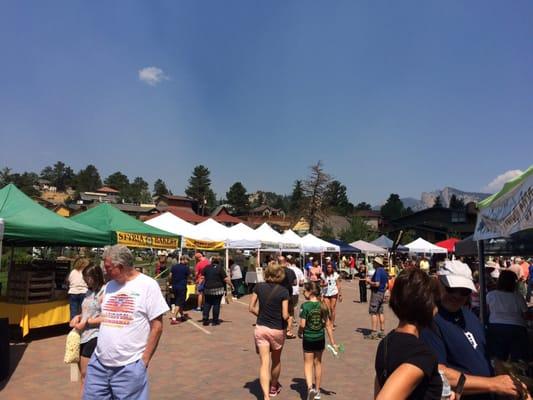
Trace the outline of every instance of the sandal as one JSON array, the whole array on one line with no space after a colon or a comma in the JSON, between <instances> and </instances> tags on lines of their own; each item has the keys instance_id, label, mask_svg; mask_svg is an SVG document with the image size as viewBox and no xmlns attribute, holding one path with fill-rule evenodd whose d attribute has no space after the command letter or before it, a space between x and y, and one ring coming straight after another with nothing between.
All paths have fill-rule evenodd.
<instances>
[{"instance_id":1,"label":"sandal","mask_svg":"<svg viewBox=\"0 0 533 400\"><path fill-rule=\"evenodd\" d=\"M286 334L286 338L289 339L296 339L297 336L292 333L290 334Z\"/></svg>"}]
</instances>

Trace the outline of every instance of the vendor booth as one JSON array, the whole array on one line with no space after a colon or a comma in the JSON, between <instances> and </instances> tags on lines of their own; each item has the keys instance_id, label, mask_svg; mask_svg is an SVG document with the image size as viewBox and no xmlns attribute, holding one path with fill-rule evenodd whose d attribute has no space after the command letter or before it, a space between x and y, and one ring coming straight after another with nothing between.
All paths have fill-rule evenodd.
<instances>
[{"instance_id":1,"label":"vendor booth","mask_svg":"<svg viewBox=\"0 0 533 400\"><path fill-rule=\"evenodd\" d=\"M71 220L90 227L96 228L105 232L108 236L108 240L131 247L162 249L175 249L179 247L180 243L180 236L173 233L162 230L149 225L132 217L109 204L103 203L71 218Z\"/></svg>"},{"instance_id":2,"label":"vendor booth","mask_svg":"<svg viewBox=\"0 0 533 400\"><path fill-rule=\"evenodd\" d=\"M394 246L394 241L388 237L384 235L382 235L370 243L377 246L385 249L389 251L393 250ZM406 246L399 244L395 249L396 252L405 253L409 252L409 250Z\"/></svg>"},{"instance_id":3,"label":"vendor booth","mask_svg":"<svg viewBox=\"0 0 533 400\"><path fill-rule=\"evenodd\" d=\"M12 259L8 269L7 295L0 300L0 317L8 317L9 323L20 326L24 336L28 334L30 329L60 324L69 323L69 307L65 292L62 288L62 284L70 268L70 264L66 262L41 261L24 264L15 264ZM3 221L4 233L2 242L4 253L7 249L13 252L14 247L49 246L66 246L99 247L114 243L116 239L111 238L104 232L69 220L43 207L24 194L15 186L11 184L0 190L0 217Z\"/></svg>"},{"instance_id":4,"label":"vendor booth","mask_svg":"<svg viewBox=\"0 0 533 400\"><path fill-rule=\"evenodd\" d=\"M387 250L381 247L362 240L359 240L354 242L350 243L350 245L360 250L360 251L366 255L383 255L387 253Z\"/></svg>"},{"instance_id":5,"label":"vendor booth","mask_svg":"<svg viewBox=\"0 0 533 400\"><path fill-rule=\"evenodd\" d=\"M405 245L409 250L410 253L425 254L447 254L447 249L435 245L421 238L419 238Z\"/></svg>"}]
</instances>

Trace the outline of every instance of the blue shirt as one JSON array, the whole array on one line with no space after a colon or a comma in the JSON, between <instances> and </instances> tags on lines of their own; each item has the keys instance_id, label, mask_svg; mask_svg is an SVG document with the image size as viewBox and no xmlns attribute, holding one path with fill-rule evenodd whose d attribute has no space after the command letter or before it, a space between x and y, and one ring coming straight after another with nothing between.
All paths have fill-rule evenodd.
<instances>
[{"instance_id":1,"label":"blue shirt","mask_svg":"<svg viewBox=\"0 0 533 400\"><path fill-rule=\"evenodd\" d=\"M529 283L532 284L533 284L533 264L530 264L529 269Z\"/></svg>"},{"instance_id":2,"label":"blue shirt","mask_svg":"<svg viewBox=\"0 0 533 400\"><path fill-rule=\"evenodd\" d=\"M380 284L378 288L377 289L378 292L385 292L387 287L387 285L389 278L387 272L381 267L380 267L375 270L371 280L373 282L379 282ZM377 288L371 288L375 290Z\"/></svg>"},{"instance_id":3,"label":"blue shirt","mask_svg":"<svg viewBox=\"0 0 533 400\"><path fill-rule=\"evenodd\" d=\"M452 313L439 306L439 310L434 319L434 325L430 328L426 328L422 330L420 337L433 351L437 357L439 363L471 375L489 377L494 375L486 352L486 340L482 325L477 316L468 309L463 307L459 312ZM465 400L482 399L491 399L489 394L470 396L462 396Z\"/></svg>"},{"instance_id":4,"label":"blue shirt","mask_svg":"<svg viewBox=\"0 0 533 400\"><path fill-rule=\"evenodd\" d=\"M171 270L172 278L172 289L182 288L186 288L187 283L187 279L190 273L189 266L185 264L177 264L172 266Z\"/></svg>"}]
</instances>

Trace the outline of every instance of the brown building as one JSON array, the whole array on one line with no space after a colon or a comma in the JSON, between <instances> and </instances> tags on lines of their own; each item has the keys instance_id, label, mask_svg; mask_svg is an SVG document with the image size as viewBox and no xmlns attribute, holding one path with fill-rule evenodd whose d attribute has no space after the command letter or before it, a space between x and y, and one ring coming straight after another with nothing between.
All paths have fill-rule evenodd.
<instances>
[{"instance_id":1,"label":"brown building","mask_svg":"<svg viewBox=\"0 0 533 400\"><path fill-rule=\"evenodd\" d=\"M383 223L383 219L379 211L371 210L356 210L352 216L359 217L369 226L371 230L378 232L382 231Z\"/></svg>"},{"instance_id":2,"label":"brown building","mask_svg":"<svg viewBox=\"0 0 533 400\"><path fill-rule=\"evenodd\" d=\"M211 218L222 224L226 226L231 226L235 225L239 223L244 223L244 221L234 216L229 213L227 207L222 205L216 208L211 214Z\"/></svg>"},{"instance_id":3,"label":"brown building","mask_svg":"<svg viewBox=\"0 0 533 400\"><path fill-rule=\"evenodd\" d=\"M475 230L476 218L476 209L474 203L469 203L465 209L460 210L441 207L436 207L430 208L390 221L390 225L387 236L394 237L398 234L400 230L407 231L413 231L416 237L420 237L433 243L453 237L464 238L472 234Z\"/></svg>"},{"instance_id":4,"label":"brown building","mask_svg":"<svg viewBox=\"0 0 533 400\"><path fill-rule=\"evenodd\" d=\"M282 231L290 229L292 222L291 218L287 217L282 209L278 209L267 205L263 205L250 210L246 215L240 217L245 220L247 225L251 226L253 228L257 227L266 222L277 230Z\"/></svg>"}]
</instances>

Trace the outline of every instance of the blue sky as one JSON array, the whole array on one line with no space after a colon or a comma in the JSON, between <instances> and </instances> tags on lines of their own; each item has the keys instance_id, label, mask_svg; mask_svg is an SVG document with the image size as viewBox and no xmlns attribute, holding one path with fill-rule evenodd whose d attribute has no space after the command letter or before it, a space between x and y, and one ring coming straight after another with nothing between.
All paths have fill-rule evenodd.
<instances>
[{"instance_id":1,"label":"blue sky","mask_svg":"<svg viewBox=\"0 0 533 400\"><path fill-rule=\"evenodd\" d=\"M2 1L0 8L0 167L38 171L60 159L77 170L93 162L104 177L117 170L149 180L163 178L175 193L182 193L194 166L202 163L211 169L214 189L220 198L237 179L250 191L260 189L289 194L294 180L307 176L309 166L321 159L327 171L346 185L351 201L381 202L392 192L419 198L420 192L450 186L465 190L483 190L502 173L527 169L533 158L533 3L526 1L449 1L445 2L305 1L70 1Z\"/></svg>"}]
</instances>

